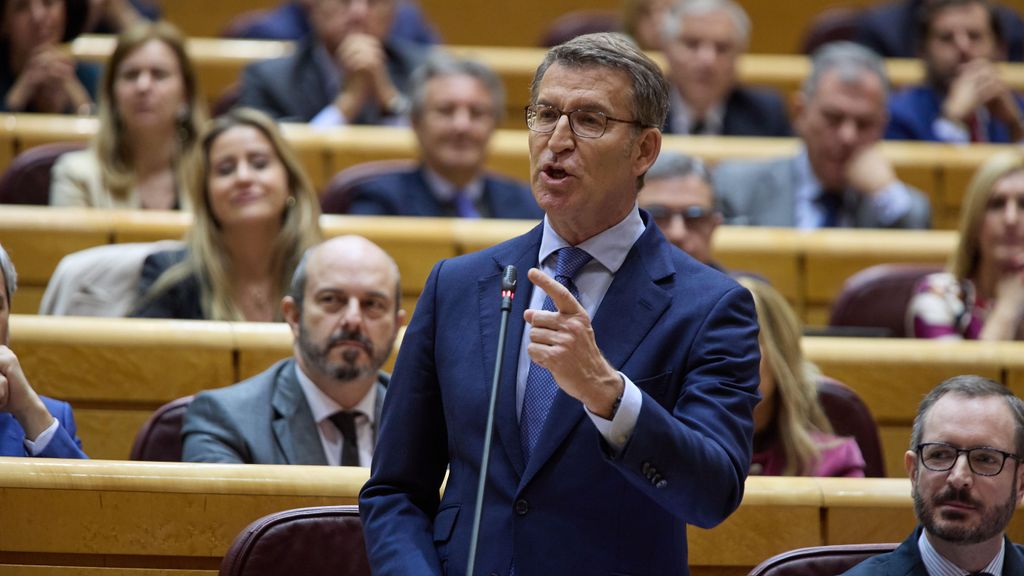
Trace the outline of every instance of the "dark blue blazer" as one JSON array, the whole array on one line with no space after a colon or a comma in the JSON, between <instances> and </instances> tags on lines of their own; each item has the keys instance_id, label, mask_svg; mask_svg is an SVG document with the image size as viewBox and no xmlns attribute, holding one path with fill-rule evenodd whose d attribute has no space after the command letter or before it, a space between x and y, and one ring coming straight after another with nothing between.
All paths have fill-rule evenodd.
<instances>
[{"instance_id":1,"label":"dark blue blazer","mask_svg":"<svg viewBox=\"0 0 1024 576\"><path fill-rule=\"evenodd\" d=\"M329 91L328 80L317 65L314 55L316 43L311 34L298 43L294 53L284 57L252 63L243 69L238 105L256 108L265 112L278 121L308 122L333 101L337 94ZM410 91L410 77L413 71L422 60L424 53L422 48L412 44L390 41L385 44L388 73L397 90L405 94ZM368 105L353 118L346 119L349 124L376 124L387 118L386 114L376 106Z\"/></svg>"},{"instance_id":2,"label":"dark blue blazer","mask_svg":"<svg viewBox=\"0 0 1024 576\"><path fill-rule=\"evenodd\" d=\"M725 104L722 131L723 136L733 136L787 137L793 135L786 107L781 97L774 90L748 87L736 87L729 95ZM662 132L672 133L669 119ZM671 119L671 110L668 118Z\"/></svg>"},{"instance_id":3,"label":"dark blue blazer","mask_svg":"<svg viewBox=\"0 0 1024 576\"><path fill-rule=\"evenodd\" d=\"M290 40L299 40L311 32L306 12L297 2L285 2L277 7L266 11L250 22L240 32L239 37L253 39ZM395 14L389 35L390 40L408 41L423 44L435 44L439 42L439 38L435 30L426 20L418 4L402 0L396 8Z\"/></svg>"},{"instance_id":4,"label":"dark blue blazer","mask_svg":"<svg viewBox=\"0 0 1024 576\"><path fill-rule=\"evenodd\" d=\"M59 422L59 427L45 450L37 456L41 457L86 459L87 457L81 449L81 442L77 435L77 429L71 408L68 403L40 396L47 409ZM2 412L0 416L0 456L30 456L24 445L25 433L19 422L10 413Z\"/></svg>"},{"instance_id":5,"label":"dark blue blazer","mask_svg":"<svg viewBox=\"0 0 1024 576\"><path fill-rule=\"evenodd\" d=\"M642 406L636 428L621 454L613 456L581 404L559 389L540 440L528 463L521 452L515 385L524 314L533 290L524 273L536 265L543 227L492 248L438 263L429 277L403 342L385 404L371 478L361 493L360 505L373 574L462 575L466 566L499 324L499 292L503 266L513 264L520 270L519 292L514 301L503 364L477 562L478 574L509 574L514 557L516 574L618 574L676 576L687 575L686 525L715 526L740 504L751 455L752 411L759 398L757 326L750 294L726 276L699 263L669 244L644 213L647 229L628 254L592 321L597 343L611 365L629 377L642 390ZM443 499L438 491L450 465Z\"/></svg>"},{"instance_id":6,"label":"dark blue blazer","mask_svg":"<svg viewBox=\"0 0 1024 576\"><path fill-rule=\"evenodd\" d=\"M929 576L921 558L918 542L922 528L919 526L897 549L892 552L875 556L859 564L846 572L841 576ZM1003 573L995 576L1018 576L1024 573L1024 547L1012 543L1006 539Z\"/></svg>"},{"instance_id":7,"label":"dark blue blazer","mask_svg":"<svg viewBox=\"0 0 1024 576\"><path fill-rule=\"evenodd\" d=\"M417 168L382 175L365 181L353 187L351 204L348 213L363 215L421 216L437 217L457 216L453 204L440 202L430 190L422 168ZM484 217L530 219L539 219L543 217L543 212L536 203L529 188L525 183L488 173L485 177L483 194L477 205L478 210Z\"/></svg>"},{"instance_id":8,"label":"dark blue blazer","mask_svg":"<svg viewBox=\"0 0 1024 576\"><path fill-rule=\"evenodd\" d=\"M890 117L885 136L888 139L930 141L939 141L932 127L933 122L941 116L943 97L937 90L923 85L909 88L894 95L889 99ZM1003 122L991 118L985 127L988 141L994 143L1012 143L1009 129ZM1019 94L1014 94L1019 107L1024 111L1024 101Z\"/></svg>"},{"instance_id":9,"label":"dark blue blazer","mask_svg":"<svg viewBox=\"0 0 1024 576\"><path fill-rule=\"evenodd\" d=\"M870 48L884 58L917 58L920 54L917 33L917 14L923 0L900 0L865 9L859 20L855 36L856 41ZM997 11L1007 45L1008 59L1014 61L1021 61L1024 57L1024 20L1013 10L1005 6L997 6Z\"/></svg>"}]
</instances>

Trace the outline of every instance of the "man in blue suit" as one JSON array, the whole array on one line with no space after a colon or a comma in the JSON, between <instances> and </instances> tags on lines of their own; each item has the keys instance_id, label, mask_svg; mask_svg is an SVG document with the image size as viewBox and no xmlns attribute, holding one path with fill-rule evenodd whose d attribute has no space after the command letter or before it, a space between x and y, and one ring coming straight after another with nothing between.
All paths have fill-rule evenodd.
<instances>
[{"instance_id":1,"label":"man in blue suit","mask_svg":"<svg viewBox=\"0 0 1024 576\"><path fill-rule=\"evenodd\" d=\"M15 269L7 252L0 245L0 281L4 285L0 295L0 456L34 456L64 458L86 458L76 434L76 426L70 407L67 403L36 395L21 368L18 359L8 346L10 303L17 286Z\"/></svg>"},{"instance_id":2,"label":"man in blue suit","mask_svg":"<svg viewBox=\"0 0 1024 576\"><path fill-rule=\"evenodd\" d=\"M971 375L951 378L933 389L921 402L913 427L910 449L905 453L905 465L911 480L915 514L921 525L893 552L873 557L846 572L846 576L936 576L956 574L999 576L1018 576L1024 573L1024 546L1011 543L1004 533L1024 494L1024 471L1020 465L1024 448L1024 403L1005 386L985 378Z\"/></svg>"},{"instance_id":3,"label":"man in blue suit","mask_svg":"<svg viewBox=\"0 0 1024 576\"><path fill-rule=\"evenodd\" d=\"M489 143L504 112L504 91L499 77L491 69L476 61L456 59L438 52L412 75L412 124L418 143L422 163L415 168L395 171L372 178L353 186L349 214L442 217L446 216L538 219L543 215L525 183L487 172L485 168Z\"/></svg>"},{"instance_id":4,"label":"man in blue suit","mask_svg":"<svg viewBox=\"0 0 1024 576\"><path fill-rule=\"evenodd\" d=\"M529 273L514 301L502 372L476 563L480 574L648 574L687 575L686 524L710 527L725 519L740 503L751 454L752 410L757 401L759 355L755 315L750 295L723 274L701 264L669 244L635 201L645 173L659 154L668 90L658 67L621 35L594 33L552 48L536 72L528 114L532 192L546 215L543 223L527 234L487 250L438 263L430 275L404 339L388 396L371 476L360 497L367 547L375 575L465 574L469 554L474 503L480 471L491 377L495 367L502 269L509 264ZM443 497L438 493L448 471Z\"/></svg>"},{"instance_id":5,"label":"man in blue suit","mask_svg":"<svg viewBox=\"0 0 1024 576\"><path fill-rule=\"evenodd\" d=\"M996 62L1005 56L1005 35L994 7L985 0L933 0L922 8L920 19L920 54L927 71L926 82L893 95L890 101L890 119L885 138L959 143L976 142L1010 143L1024 141L1024 98L1013 91L1001 77Z\"/></svg>"}]
</instances>

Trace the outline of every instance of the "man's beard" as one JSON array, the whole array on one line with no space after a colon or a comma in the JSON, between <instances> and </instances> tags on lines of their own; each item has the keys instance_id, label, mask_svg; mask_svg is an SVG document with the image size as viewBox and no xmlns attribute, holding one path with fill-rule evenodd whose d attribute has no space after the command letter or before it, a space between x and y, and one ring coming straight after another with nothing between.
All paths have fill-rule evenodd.
<instances>
[{"instance_id":1,"label":"man's beard","mask_svg":"<svg viewBox=\"0 0 1024 576\"><path fill-rule=\"evenodd\" d=\"M300 325L298 344L300 353L308 366L325 375L340 382L349 382L364 377L375 375L386 359L388 351L383 351L383 359L379 356L372 341L362 333L343 330L334 332L322 348L308 338L308 333L304 325ZM353 347L346 348L341 354L341 362L332 362L329 357L332 348L338 344L345 341L358 343L364 347L367 355L370 359L367 363L359 364L360 350Z\"/></svg>"},{"instance_id":2,"label":"man's beard","mask_svg":"<svg viewBox=\"0 0 1024 576\"><path fill-rule=\"evenodd\" d=\"M968 489L957 490L949 485L927 503L915 485L913 496L915 512L925 529L930 533L948 542L956 544L975 544L987 541L1002 534L1009 523L1015 510L1017 501L1016 494L1012 485L1009 497L1003 504L987 507L973 498ZM938 506L950 501L965 503L974 507L981 515L979 523L973 527L960 524L951 524L949 520L963 520L962 512L937 512ZM952 514L960 518L948 518Z\"/></svg>"}]
</instances>

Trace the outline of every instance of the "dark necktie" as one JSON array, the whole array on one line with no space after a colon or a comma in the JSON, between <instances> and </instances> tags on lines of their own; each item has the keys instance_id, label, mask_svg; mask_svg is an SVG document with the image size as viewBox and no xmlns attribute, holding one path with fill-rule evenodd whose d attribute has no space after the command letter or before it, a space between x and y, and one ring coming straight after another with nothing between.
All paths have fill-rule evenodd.
<instances>
[{"instance_id":1,"label":"dark necktie","mask_svg":"<svg viewBox=\"0 0 1024 576\"><path fill-rule=\"evenodd\" d=\"M531 361L527 377L520 420L521 430L521 444L526 461L539 440L542 427L557 393L558 387L550 371ZM556 251L555 280L567 288L574 298L579 299L578 290L573 280L575 276L592 257L584 250L574 247L565 247ZM548 311L555 311L556 307L550 297L545 297L542 309Z\"/></svg>"},{"instance_id":2,"label":"dark necktie","mask_svg":"<svg viewBox=\"0 0 1024 576\"><path fill-rule=\"evenodd\" d=\"M343 466L360 466L360 461L355 422L355 418L363 413L357 411L340 411L328 417L338 429L342 436L342 451L340 464Z\"/></svg>"},{"instance_id":3,"label":"dark necktie","mask_svg":"<svg viewBox=\"0 0 1024 576\"><path fill-rule=\"evenodd\" d=\"M706 129L706 122L703 118L692 123L690 127L690 135L700 135L704 133Z\"/></svg>"},{"instance_id":4,"label":"dark necktie","mask_svg":"<svg viewBox=\"0 0 1024 576\"><path fill-rule=\"evenodd\" d=\"M817 201L823 212L822 227L829 228L834 228L840 226L841 211L843 203L843 193L839 191L822 190Z\"/></svg>"}]
</instances>

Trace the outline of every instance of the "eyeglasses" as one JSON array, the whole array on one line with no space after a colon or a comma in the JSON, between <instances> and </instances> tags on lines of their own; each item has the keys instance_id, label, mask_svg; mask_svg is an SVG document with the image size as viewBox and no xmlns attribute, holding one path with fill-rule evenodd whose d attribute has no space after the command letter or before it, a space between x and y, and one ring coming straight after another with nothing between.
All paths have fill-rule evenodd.
<instances>
[{"instance_id":1,"label":"eyeglasses","mask_svg":"<svg viewBox=\"0 0 1024 576\"><path fill-rule=\"evenodd\" d=\"M698 205L693 205L680 209L673 209L663 205L657 204L651 204L642 206L651 216L659 226L664 226L670 224L674 218L678 216L682 218L686 226L690 227L708 224L715 213L713 209L706 208Z\"/></svg>"},{"instance_id":2,"label":"eyeglasses","mask_svg":"<svg viewBox=\"0 0 1024 576\"><path fill-rule=\"evenodd\" d=\"M917 446L917 452L922 463L927 469L938 472L948 471L954 467L961 453L967 454L967 459L970 469L976 474L983 476L996 476L1002 471L1007 457L1020 462L1020 456L989 447L979 447L967 449L961 449L945 443L922 443Z\"/></svg>"},{"instance_id":3,"label":"eyeglasses","mask_svg":"<svg viewBox=\"0 0 1024 576\"><path fill-rule=\"evenodd\" d=\"M564 115L568 117L571 130L577 136L584 138L600 138L605 132L609 121L642 126L639 121L613 118L599 111L577 109L570 111L563 111L551 106L535 104L525 107L526 123L529 130L540 133L550 133L554 131L560 119Z\"/></svg>"}]
</instances>

